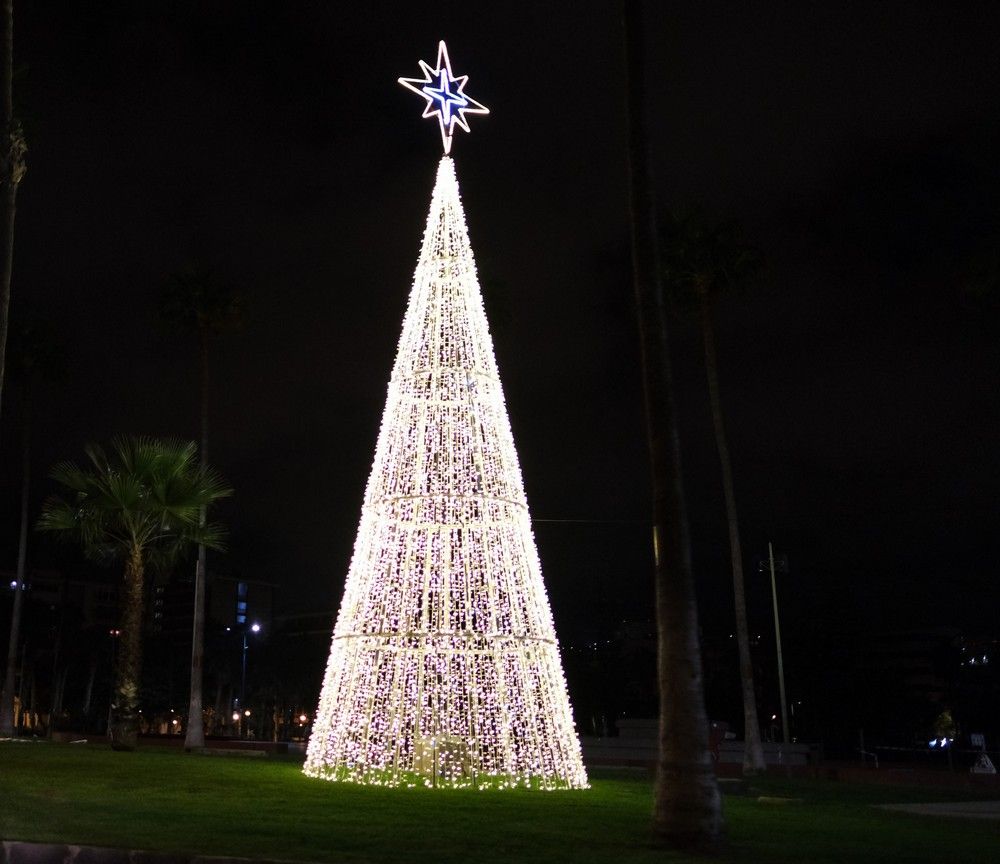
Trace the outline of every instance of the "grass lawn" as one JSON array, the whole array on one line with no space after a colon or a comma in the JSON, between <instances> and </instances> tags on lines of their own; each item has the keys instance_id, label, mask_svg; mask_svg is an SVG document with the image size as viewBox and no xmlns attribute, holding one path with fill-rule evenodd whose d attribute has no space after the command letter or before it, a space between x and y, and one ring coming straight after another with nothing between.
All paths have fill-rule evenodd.
<instances>
[{"instance_id":1,"label":"grass lawn","mask_svg":"<svg viewBox=\"0 0 1000 864\"><path fill-rule=\"evenodd\" d=\"M304 777L296 761L197 756L151 747L129 754L83 745L0 743L0 838L321 862L573 862L583 864L697 860L664 854L649 842L651 785L643 773L591 771L591 791L557 792L380 789L325 782ZM850 785L825 781L768 778L754 783L747 795L726 797L725 806L729 847L721 861L779 864L873 862L993 864L1000 859L1000 823L890 813L872 809L871 803L953 800L975 796L949 792ZM801 798L799 802L763 803L759 796Z\"/></svg>"}]
</instances>

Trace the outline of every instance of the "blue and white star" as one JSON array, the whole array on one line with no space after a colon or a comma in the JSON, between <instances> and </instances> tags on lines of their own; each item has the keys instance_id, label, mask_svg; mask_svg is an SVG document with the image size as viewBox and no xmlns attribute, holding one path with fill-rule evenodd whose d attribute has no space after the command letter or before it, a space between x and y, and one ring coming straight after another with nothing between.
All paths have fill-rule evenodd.
<instances>
[{"instance_id":1,"label":"blue and white star","mask_svg":"<svg viewBox=\"0 0 1000 864\"><path fill-rule=\"evenodd\" d=\"M399 78L399 83L426 99L426 104L422 117L438 116L445 155L450 153L452 137L455 126L470 131L465 114L489 114L489 109L463 92L469 76L454 77L452 71L445 41L440 41L436 68L421 60L419 64L424 75L423 79Z\"/></svg>"}]
</instances>

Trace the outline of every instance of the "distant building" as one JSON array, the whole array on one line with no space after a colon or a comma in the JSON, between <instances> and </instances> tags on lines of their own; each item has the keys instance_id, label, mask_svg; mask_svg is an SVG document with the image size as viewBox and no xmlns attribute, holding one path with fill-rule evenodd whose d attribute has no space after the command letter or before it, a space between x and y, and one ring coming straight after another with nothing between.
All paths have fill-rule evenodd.
<instances>
[{"instance_id":1,"label":"distant building","mask_svg":"<svg viewBox=\"0 0 1000 864\"><path fill-rule=\"evenodd\" d=\"M149 593L147 604L147 627L150 634L164 637L169 644L178 646L190 644L193 620L193 581L173 579L168 582L153 585Z\"/></svg>"},{"instance_id":2,"label":"distant building","mask_svg":"<svg viewBox=\"0 0 1000 864\"><path fill-rule=\"evenodd\" d=\"M117 583L112 573L66 575L56 570L35 570L26 575L24 589L32 603L46 605L53 609L74 608L78 610L83 626L99 628L115 626L118 616ZM0 584L6 587L5 593L12 597L16 583L16 573L9 571L0 571Z\"/></svg>"},{"instance_id":3,"label":"distant building","mask_svg":"<svg viewBox=\"0 0 1000 864\"><path fill-rule=\"evenodd\" d=\"M895 690L917 702L929 705L940 705L951 696L955 685L961 638L960 631L953 628L940 627L935 628L889 631L875 634L871 640L866 661L872 669L891 680Z\"/></svg>"},{"instance_id":4,"label":"distant building","mask_svg":"<svg viewBox=\"0 0 1000 864\"><path fill-rule=\"evenodd\" d=\"M262 628L269 629L273 618L273 601L276 584L267 580L249 579L241 575L222 576L211 574L208 583L207 615L212 624L225 628L241 629L258 622Z\"/></svg>"}]
</instances>

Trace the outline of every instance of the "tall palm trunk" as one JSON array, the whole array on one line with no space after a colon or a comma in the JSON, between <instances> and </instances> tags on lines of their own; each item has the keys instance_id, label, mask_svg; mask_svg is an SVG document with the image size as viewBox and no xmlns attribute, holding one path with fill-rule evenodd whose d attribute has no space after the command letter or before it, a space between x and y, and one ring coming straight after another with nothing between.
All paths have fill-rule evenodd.
<instances>
[{"instance_id":1,"label":"tall palm trunk","mask_svg":"<svg viewBox=\"0 0 1000 864\"><path fill-rule=\"evenodd\" d=\"M27 540L29 516L30 468L30 444L31 440L30 421L30 386L26 377L24 383L24 418L22 430L22 476L20 524L15 594L13 604L6 668L0 705L0 736L9 737L14 735L14 688L26 569Z\"/></svg>"},{"instance_id":2,"label":"tall palm trunk","mask_svg":"<svg viewBox=\"0 0 1000 864\"><path fill-rule=\"evenodd\" d=\"M2 397L5 374L5 362L11 287L17 188L26 170L25 160L26 146L21 125L14 115L13 104L13 0L3 0L4 27L2 45L3 56L0 62L2 73L3 126L0 130L0 181L3 191L2 238L0 242L4 258L0 275L0 401Z\"/></svg>"},{"instance_id":3,"label":"tall palm trunk","mask_svg":"<svg viewBox=\"0 0 1000 864\"><path fill-rule=\"evenodd\" d=\"M119 750L134 750L137 744L139 693L142 659L141 629L143 609L144 577L144 564L141 550L135 548L126 560L121 607L121 630L114 700L112 707L112 724L109 732L112 748Z\"/></svg>"},{"instance_id":4,"label":"tall palm trunk","mask_svg":"<svg viewBox=\"0 0 1000 864\"><path fill-rule=\"evenodd\" d=\"M13 113L13 0L3 0L3 19L2 56L0 60L3 112L0 145L0 185L3 197L2 232L0 242L3 252L2 268L0 272L0 402L1 406L5 374L5 361L11 288L17 189L26 169L25 164L26 147L21 127ZM23 569L22 552L26 547L26 504L22 503L22 538L19 548L19 565L3 690L0 694L0 735L13 735L13 690L23 589ZM28 487L26 478L22 484L23 492Z\"/></svg>"},{"instance_id":5,"label":"tall palm trunk","mask_svg":"<svg viewBox=\"0 0 1000 864\"><path fill-rule=\"evenodd\" d=\"M624 10L627 75L628 143L633 273L640 336L647 439L651 462L653 502L653 542L658 644L658 676L660 699L659 752L656 771L653 830L665 843L680 847L710 849L719 843L722 829L721 804L708 746L708 725L705 711L697 613L686 512L681 479L680 454L654 212L644 112L644 56L640 0L625 0Z\"/></svg>"},{"instance_id":6,"label":"tall palm trunk","mask_svg":"<svg viewBox=\"0 0 1000 864\"><path fill-rule=\"evenodd\" d=\"M25 144L22 130L13 112L13 0L3 0L3 29L1 66L3 111L0 145L0 182L3 192L2 237L0 241L4 256L0 276L0 405L2 401L11 286L17 187L25 171ZM26 537L19 548L19 570L14 602L8 654L2 694L0 694L0 735L13 735L13 690L23 589L23 566L20 554L26 543ZM22 538L26 533L26 521L22 505ZM21 486L26 489L26 479Z\"/></svg>"},{"instance_id":7,"label":"tall palm trunk","mask_svg":"<svg viewBox=\"0 0 1000 864\"><path fill-rule=\"evenodd\" d=\"M703 291L700 306L706 373L717 448L720 462L729 537L733 578L736 631L739 660L739 667L744 713L744 743L743 774L750 775L767 771L761 744L748 628L740 535L730 455L723 420L719 390L718 369L710 302L707 291Z\"/></svg>"},{"instance_id":8,"label":"tall palm trunk","mask_svg":"<svg viewBox=\"0 0 1000 864\"><path fill-rule=\"evenodd\" d=\"M205 747L203 716L203 678L204 656L206 555L205 545L199 544L198 548L194 590L194 603L192 633L192 653L190 683L190 694L185 745L187 750ZM201 447L200 456L202 468L207 466L208 452L209 371L208 358L208 333L202 328L200 336L201 412ZM206 521L206 509L201 507L199 523L203 528Z\"/></svg>"}]
</instances>

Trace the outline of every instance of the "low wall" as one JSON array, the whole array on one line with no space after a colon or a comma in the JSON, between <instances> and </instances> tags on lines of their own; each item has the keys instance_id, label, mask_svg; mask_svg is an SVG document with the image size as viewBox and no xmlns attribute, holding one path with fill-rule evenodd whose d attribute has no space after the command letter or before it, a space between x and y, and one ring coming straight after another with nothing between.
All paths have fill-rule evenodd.
<instances>
[{"instance_id":1,"label":"low wall","mask_svg":"<svg viewBox=\"0 0 1000 864\"><path fill-rule=\"evenodd\" d=\"M582 736L581 740L584 762L589 765L615 765L641 767L654 767L656 762L658 747L656 739L647 739L627 736L602 738ZM802 768L819 764L819 749L816 745L802 744L780 744L764 743L763 746L765 761L768 766ZM729 773L723 766L742 766L744 747L743 741L720 741L712 750L721 773Z\"/></svg>"},{"instance_id":2,"label":"low wall","mask_svg":"<svg viewBox=\"0 0 1000 864\"><path fill-rule=\"evenodd\" d=\"M215 750L256 751L269 754L286 755L304 755L306 747L305 742L295 741L281 741L277 742L216 737L208 736L206 740L206 749ZM184 749L184 736L178 735L171 736L139 735L138 746L143 748L152 746L179 749ZM51 740L62 743L85 742L91 744L103 744L108 742L105 735L86 735L68 732L54 732Z\"/></svg>"}]
</instances>

